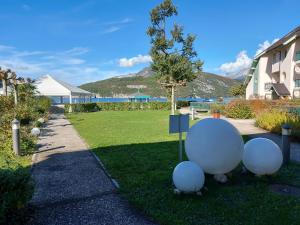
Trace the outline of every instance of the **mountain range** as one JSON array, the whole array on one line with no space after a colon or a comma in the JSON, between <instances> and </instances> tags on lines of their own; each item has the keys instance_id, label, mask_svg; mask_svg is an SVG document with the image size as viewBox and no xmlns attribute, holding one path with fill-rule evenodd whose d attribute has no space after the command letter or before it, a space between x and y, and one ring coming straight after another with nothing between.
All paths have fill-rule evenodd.
<instances>
[{"instance_id":1,"label":"mountain range","mask_svg":"<svg viewBox=\"0 0 300 225\"><path fill-rule=\"evenodd\" d=\"M127 97L133 95L138 92L155 97L164 97L168 95L165 90L157 81L154 73L148 66L142 70L138 72L125 75L118 76L111 78L90 83L82 84L79 88L95 93L99 96L104 97ZM188 83L187 86L178 88L176 96L181 97L199 97L204 98L219 97L223 97L230 96L229 90L232 86L240 83L240 81L217 75L211 73L201 72L198 76L194 81Z\"/></svg>"}]
</instances>

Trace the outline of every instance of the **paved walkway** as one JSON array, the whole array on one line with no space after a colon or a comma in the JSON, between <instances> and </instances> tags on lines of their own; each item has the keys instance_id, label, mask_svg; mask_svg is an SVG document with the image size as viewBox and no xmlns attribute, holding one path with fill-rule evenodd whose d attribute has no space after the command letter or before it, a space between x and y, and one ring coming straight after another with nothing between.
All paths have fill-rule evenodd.
<instances>
[{"instance_id":1,"label":"paved walkway","mask_svg":"<svg viewBox=\"0 0 300 225\"><path fill-rule=\"evenodd\" d=\"M237 128L242 135L248 135L252 138L262 137L267 138L272 140L276 143L281 147L281 136L270 132L255 126L255 120L253 119L232 119L224 117L221 118L228 121L232 124ZM300 162L300 143L292 142L291 145L291 159ZM190 108L184 108L179 112L184 113L191 113L189 109ZM197 116L201 118L209 118L212 116L208 115L204 115L202 116L198 114Z\"/></svg>"},{"instance_id":2,"label":"paved walkway","mask_svg":"<svg viewBox=\"0 0 300 225\"><path fill-rule=\"evenodd\" d=\"M81 224L87 225L98 224L112 225L117 224L144 225L153 224L135 211L116 193L116 189L99 164L89 150L85 143L79 136L69 121L65 119L63 115L54 115L42 133L38 143L39 147L38 152L33 158L34 164L32 174L36 184L34 195L30 203L33 206L34 214L29 224L38 224L49 225L56 224L63 225L68 224L72 225Z\"/></svg>"}]
</instances>

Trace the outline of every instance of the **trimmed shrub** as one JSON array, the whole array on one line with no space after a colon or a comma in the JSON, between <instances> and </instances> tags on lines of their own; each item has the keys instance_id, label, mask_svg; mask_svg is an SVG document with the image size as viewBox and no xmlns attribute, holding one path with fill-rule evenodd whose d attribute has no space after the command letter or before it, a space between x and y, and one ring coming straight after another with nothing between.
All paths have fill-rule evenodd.
<instances>
[{"instance_id":1,"label":"trimmed shrub","mask_svg":"<svg viewBox=\"0 0 300 225\"><path fill-rule=\"evenodd\" d=\"M99 108L97 104L95 103L81 103L77 104L65 104L64 108L66 113L71 112L69 111L76 112L94 112L99 111ZM70 106L73 109L71 110L70 111Z\"/></svg>"},{"instance_id":2,"label":"trimmed shrub","mask_svg":"<svg viewBox=\"0 0 300 225\"><path fill-rule=\"evenodd\" d=\"M256 124L257 126L269 131L276 133L281 133L281 126L286 123L288 123L292 128L292 134L295 136L300 137L300 117L283 111L276 110L272 110L270 111L261 113L261 114L256 117Z\"/></svg>"},{"instance_id":3,"label":"trimmed shrub","mask_svg":"<svg viewBox=\"0 0 300 225\"><path fill-rule=\"evenodd\" d=\"M235 100L226 105L225 110L224 108L224 113L227 117L231 118L240 119L249 119L254 117L255 115L251 107L249 102L244 100Z\"/></svg>"},{"instance_id":4,"label":"trimmed shrub","mask_svg":"<svg viewBox=\"0 0 300 225\"><path fill-rule=\"evenodd\" d=\"M124 111L145 110L168 110L172 109L170 103L166 102L149 102L145 103L133 102L100 102L98 103L89 103L69 104L65 104L65 111L66 113L70 112L70 106L72 106L72 112L93 112L101 110L102 111Z\"/></svg>"},{"instance_id":5,"label":"trimmed shrub","mask_svg":"<svg viewBox=\"0 0 300 225\"><path fill-rule=\"evenodd\" d=\"M190 102L188 101L177 101L176 103L177 109L179 109L183 107L189 107L190 106Z\"/></svg>"}]
</instances>

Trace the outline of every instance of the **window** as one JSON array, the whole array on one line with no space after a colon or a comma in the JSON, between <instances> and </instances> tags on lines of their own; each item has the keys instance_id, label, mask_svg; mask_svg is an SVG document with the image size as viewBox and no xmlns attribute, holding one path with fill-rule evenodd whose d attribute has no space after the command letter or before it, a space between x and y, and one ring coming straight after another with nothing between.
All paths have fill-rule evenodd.
<instances>
[{"instance_id":1,"label":"window","mask_svg":"<svg viewBox=\"0 0 300 225\"><path fill-rule=\"evenodd\" d=\"M295 87L300 87L300 79L296 79L295 82Z\"/></svg>"},{"instance_id":2,"label":"window","mask_svg":"<svg viewBox=\"0 0 300 225\"><path fill-rule=\"evenodd\" d=\"M265 91L269 91L271 89L272 85L272 83L265 83Z\"/></svg>"},{"instance_id":3,"label":"window","mask_svg":"<svg viewBox=\"0 0 300 225\"><path fill-rule=\"evenodd\" d=\"M300 51L297 51L296 54L296 61L300 61Z\"/></svg>"},{"instance_id":4,"label":"window","mask_svg":"<svg viewBox=\"0 0 300 225\"><path fill-rule=\"evenodd\" d=\"M284 55L283 53L284 58L282 59L285 59L287 55L287 50L284 50Z\"/></svg>"},{"instance_id":5,"label":"window","mask_svg":"<svg viewBox=\"0 0 300 225\"><path fill-rule=\"evenodd\" d=\"M282 74L283 80L286 80L286 73L284 71Z\"/></svg>"}]
</instances>

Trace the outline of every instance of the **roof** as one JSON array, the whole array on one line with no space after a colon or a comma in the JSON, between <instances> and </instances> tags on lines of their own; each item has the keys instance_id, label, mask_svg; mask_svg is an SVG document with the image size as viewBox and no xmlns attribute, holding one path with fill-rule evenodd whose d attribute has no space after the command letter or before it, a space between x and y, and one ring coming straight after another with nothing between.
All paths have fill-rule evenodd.
<instances>
[{"instance_id":1,"label":"roof","mask_svg":"<svg viewBox=\"0 0 300 225\"><path fill-rule=\"evenodd\" d=\"M51 77L51 78L59 83L73 93L80 93L87 94L91 94L91 93L78 87L72 85L60 80L56 79L49 75L46 75Z\"/></svg>"},{"instance_id":2,"label":"roof","mask_svg":"<svg viewBox=\"0 0 300 225\"><path fill-rule=\"evenodd\" d=\"M289 96L290 94L290 93L286 86L284 85L286 84L280 83L274 83L273 85L272 83L272 88L270 89L274 89L274 90L278 96Z\"/></svg>"},{"instance_id":3,"label":"roof","mask_svg":"<svg viewBox=\"0 0 300 225\"><path fill-rule=\"evenodd\" d=\"M300 26L298 26L290 32L274 43L262 52L254 57L256 59L260 58L261 56L270 51L280 46L289 44L290 42L294 40L300 36Z\"/></svg>"},{"instance_id":4,"label":"roof","mask_svg":"<svg viewBox=\"0 0 300 225\"><path fill-rule=\"evenodd\" d=\"M93 94L92 93L62 81L55 78L50 75L46 75L41 77L35 82L36 87L37 85L37 90L40 95L51 96L56 96L75 95L81 95L90 96Z\"/></svg>"}]
</instances>

